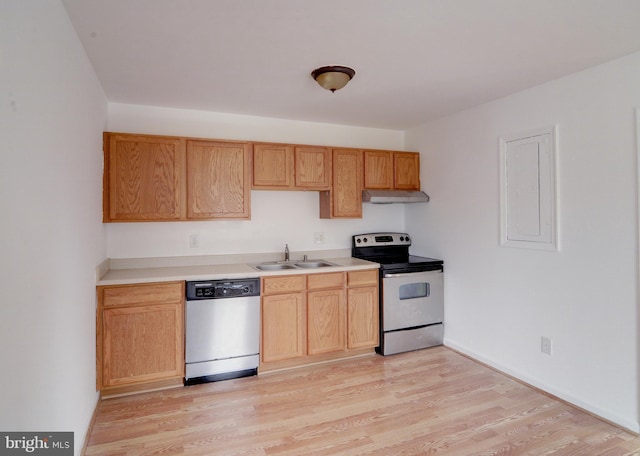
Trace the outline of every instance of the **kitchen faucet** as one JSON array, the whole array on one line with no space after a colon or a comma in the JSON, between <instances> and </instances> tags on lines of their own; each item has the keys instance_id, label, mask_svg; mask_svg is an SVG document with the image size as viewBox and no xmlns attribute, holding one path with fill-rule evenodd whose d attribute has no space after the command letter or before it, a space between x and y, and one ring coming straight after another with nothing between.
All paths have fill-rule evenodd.
<instances>
[{"instance_id":1,"label":"kitchen faucet","mask_svg":"<svg viewBox=\"0 0 640 456\"><path fill-rule=\"evenodd\" d=\"M290 254L288 246L288 244L285 244L284 259L285 262L288 262L290 259Z\"/></svg>"}]
</instances>

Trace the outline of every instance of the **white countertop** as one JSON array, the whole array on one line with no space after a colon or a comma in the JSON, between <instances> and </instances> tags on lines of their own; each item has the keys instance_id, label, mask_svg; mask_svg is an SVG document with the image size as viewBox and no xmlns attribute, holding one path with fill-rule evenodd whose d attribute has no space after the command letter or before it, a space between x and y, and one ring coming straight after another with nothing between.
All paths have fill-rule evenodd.
<instances>
[{"instance_id":1,"label":"white countertop","mask_svg":"<svg viewBox=\"0 0 640 456\"><path fill-rule=\"evenodd\" d=\"M232 279L279 275L309 274L361 270L365 269L378 268L380 264L350 257L337 257L335 258L321 258L337 266L324 267L312 269L291 269L271 271L263 271L255 269L248 263L219 263L207 265L190 265L151 267L137 267L114 269L98 268L105 273L99 274L97 286L185 280L205 280Z\"/></svg>"}]
</instances>

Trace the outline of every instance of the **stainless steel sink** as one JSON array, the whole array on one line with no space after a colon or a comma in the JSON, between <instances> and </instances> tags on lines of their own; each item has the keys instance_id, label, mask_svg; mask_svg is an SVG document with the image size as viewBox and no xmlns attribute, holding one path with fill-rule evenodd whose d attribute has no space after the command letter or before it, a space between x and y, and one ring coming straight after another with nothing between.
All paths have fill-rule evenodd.
<instances>
[{"instance_id":1,"label":"stainless steel sink","mask_svg":"<svg viewBox=\"0 0 640 456\"><path fill-rule=\"evenodd\" d=\"M262 264L254 265L253 267L259 270L271 271L275 270L279 270L296 269L296 268L293 264L285 263L264 263Z\"/></svg>"},{"instance_id":2,"label":"stainless steel sink","mask_svg":"<svg viewBox=\"0 0 640 456\"><path fill-rule=\"evenodd\" d=\"M320 260L318 261L307 261L299 262L295 263L295 266L302 268L313 268L328 267L335 266L335 265L326 261Z\"/></svg>"},{"instance_id":3,"label":"stainless steel sink","mask_svg":"<svg viewBox=\"0 0 640 456\"><path fill-rule=\"evenodd\" d=\"M268 262L251 265L254 269L265 271L292 270L290 269L311 269L336 266L335 264L324 260L309 260L311 261L285 262Z\"/></svg>"}]
</instances>

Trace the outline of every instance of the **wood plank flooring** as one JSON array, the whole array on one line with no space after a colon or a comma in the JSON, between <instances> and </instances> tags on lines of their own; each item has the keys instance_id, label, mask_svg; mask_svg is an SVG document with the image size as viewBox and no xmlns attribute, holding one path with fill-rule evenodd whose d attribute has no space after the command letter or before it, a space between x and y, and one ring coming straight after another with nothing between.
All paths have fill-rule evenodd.
<instances>
[{"instance_id":1,"label":"wood plank flooring","mask_svg":"<svg viewBox=\"0 0 640 456\"><path fill-rule=\"evenodd\" d=\"M640 455L640 438L547 396L444 347L434 348L386 357L376 355L287 371L101 401L85 455L374 455L378 456L407 455L487 456L492 455L616 456Z\"/></svg>"}]
</instances>

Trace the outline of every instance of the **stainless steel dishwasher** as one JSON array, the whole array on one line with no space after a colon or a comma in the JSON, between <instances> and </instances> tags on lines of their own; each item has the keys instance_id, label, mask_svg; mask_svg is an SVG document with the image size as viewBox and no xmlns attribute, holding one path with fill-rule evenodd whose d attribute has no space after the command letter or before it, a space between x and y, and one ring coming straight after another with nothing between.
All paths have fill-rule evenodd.
<instances>
[{"instance_id":1,"label":"stainless steel dishwasher","mask_svg":"<svg viewBox=\"0 0 640 456\"><path fill-rule=\"evenodd\" d=\"M186 308L185 329L186 337L185 358L186 364L184 384L188 385L206 382L256 375L259 363L260 331L260 280L256 278L246 279L199 281L186 281Z\"/></svg>"}]
</instances>

